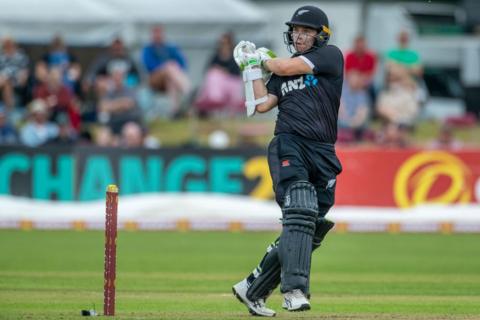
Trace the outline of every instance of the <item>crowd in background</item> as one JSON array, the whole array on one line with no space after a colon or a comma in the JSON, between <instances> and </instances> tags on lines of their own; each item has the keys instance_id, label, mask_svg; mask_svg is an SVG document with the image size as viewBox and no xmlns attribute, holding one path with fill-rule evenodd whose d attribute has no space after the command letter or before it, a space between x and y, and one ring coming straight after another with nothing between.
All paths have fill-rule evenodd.
<instances>
[{"instance_id":1,"label":"crowd in background","mask_svg":"<svg viewBox=\"0 0 480 320\"><path fill-rule=\"evenodd\" d=\"M221 36L205 70L203 80L198 88L194 88L187 74L187 61L180 48L166 40L163 26L155 26L151 32L151 42L143 47L139 61L134 60L121 38L117 38L84 70L67 47L61 36L54 36L48 49L39 61L32 61L16 43L14 39L7 37L2 40L0 55L0 144L21 144L33 147L43 145L95 144L101 146L140 147L158 147L158 141L149 136L147 122L149 117L138 93L141 86L147 86L151 92L162 94L168 98L168 111L164 116L173 120L186 116L208 117L219 114L228 117L244 114L243 84L240 72L232 56L235 41L233 33L226 33ZM345 78L339 113L339 143L370 142L384 146L401 147L408 145L409 135L413 131L428 94L422 79L423 67L418 53L409 46L409 34L403 30L398 36L398 46L381 55L370 50L364 37L360 35L354 40L351 50L345 52ZM459 144L453 140L451 128L444 127L436 141L431 144L435 147L447 147ZM381 129L371 130L372 119L380 123ZM380 71L383 79L380 86L374 82Z\"/></svg>"},{"instance_id":2,"label":"crowd in background","mask_svg":"<svg viewBox=\"0 0 480 320\"><path fill-rule=\"evenodd\" d=\"M381 88L377 88L374 84L374 80L377 70L378 59L377 54L368 49L364 37L360 36L355 39L352 50L345 54L345 76L339 115L339 136L341 142L349 142L365 140L373 140L385 146L406 146L408 133L413 130L420 111L421 104L426 101L426 91L422 78L423 69L419 54L409 46L409 36L407 32L403 31L398 34L398 47L390 50L385 54L383 73L384 78ZM369 123L374 116L381 121L382 128L378 134L373 133L369 127Z\"/></svg>"}]
</instances>

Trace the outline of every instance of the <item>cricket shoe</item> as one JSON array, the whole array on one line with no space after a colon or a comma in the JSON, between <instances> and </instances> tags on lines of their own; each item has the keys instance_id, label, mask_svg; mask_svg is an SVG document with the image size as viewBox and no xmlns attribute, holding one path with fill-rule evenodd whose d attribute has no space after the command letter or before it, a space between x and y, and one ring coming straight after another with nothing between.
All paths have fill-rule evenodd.
<instances>
[{"instance_id":1,"label":"cricket shoe","mask_svg":"<svg viewBox=\"0 0 480 320\"><path fill-rule=\"evenodd\" d=\"M282 307L283 309L288 310L288 307L286 301L285 303L285 298L282 303ZM309 302L310 299L310 295L309 293L306 297Z\"/></svg>"},{"instance_id":2,"label":"cricket shoe","mask_svg":"<svg viewBox=\"0 0 480 320\"><path fill-rule=\"evenodd\" d=\"M252 301L247 298L247 293L249 285L246 278L238 283L233 286L232 289L233 293L237 299L247 307L250 313L255 316L273 317L277 314L274 310L270 309L265 306L265 299L260 299Z\"/></svg>"},{"instance_id":3,"label":"cricket shoe","mask_svg":"<svg viewBox=\"0 0 480 320\"><path fill-rule=\"evenodd\" d=\"M282 309L288 310L288 307L286 301L285 303L285 299L283 299L282 305ZM307 300L310 301L310 294L311 293L307 294Z\"/></svg>"},{"instance_id":4,"label":"cricket shoe","mask_svg":"<svg viewBox=\"0 0 480 320\"><path fill-rule=\"evenodd\" d=\"M284 294L284 301L281 307L289 311L301 311L310 310L310 303L301 290L297 289L295 289Z\"/></svg>"}]
</instances>

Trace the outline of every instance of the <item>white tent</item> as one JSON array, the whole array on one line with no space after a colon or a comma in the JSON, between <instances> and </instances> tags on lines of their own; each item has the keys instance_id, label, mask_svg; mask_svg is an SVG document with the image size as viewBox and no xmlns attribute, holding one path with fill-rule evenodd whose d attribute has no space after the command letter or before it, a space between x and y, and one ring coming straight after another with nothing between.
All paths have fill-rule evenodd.
<instances>
[{"instance_id":1,"label":"white tent","mask_svg":"<svg viewBox=\"0 0 480 320\"><path fill-rule=\"evenodd\" d=\"M0 34L14 37L18 42L31 43L49 43L54 33L60 33L67 39L69 43L77 45L96 45L107 41L114 33L119 31L118 27L119 23L118 14L108 6L99 1L85 0L74 0L70 1L56 0L37 1L33 0L2 0L0 14Z\"/></svg>"},{"instance_id":2,"label":"white tent","mask_svg":"<svg viewBox=\"0 0 480 320\"><path fill-rule=\"evenodd\" d=\"M201 79L206 62L213 51L217 40L221 34L227 31L234 31L237 40L246 39L262 45L268 44L267 29L268 19L264 11L247 0L82 0L0 0L0 37L7 35L24 44L48 44L55 34L61 34L68 46L107 46L116 35L121 37L137 56L140 48L149 41L151 27L157 23L165 26L167 38L181 47L186 55L189 65L189 72L194 82L198 83Z\"/></svg>"},{"instance_id":3,"label":"white tent","mask_svg":"<svg viewBox=\"0 0 480 320\"><path fill-rule=\"evenodd\" d=\"M102 45L107 43L116 35L121 35L130 46L138 46L146 42L149 36L148 31L152 25L160 23L165 25L168 33L168 37L174 38L176 42L183 46L196 47L211 46L220 34L228 30L232 30L240 37L244 37L261 42L266 42L266 27L267 21L265 13L255 5L245 0L172 0L68 0L2 0L0 12L0 35L9 35L24 43L48 43L55 33L59 33L63 35L69 45Z\"/></svg>"}]
</instances>

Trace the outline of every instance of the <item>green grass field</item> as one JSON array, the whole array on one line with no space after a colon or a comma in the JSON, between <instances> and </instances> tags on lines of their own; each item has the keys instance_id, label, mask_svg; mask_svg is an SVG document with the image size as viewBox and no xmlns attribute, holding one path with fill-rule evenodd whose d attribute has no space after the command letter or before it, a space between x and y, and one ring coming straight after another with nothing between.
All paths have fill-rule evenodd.
<instances>
[{"instance_id":1,"label":"green grass field","mask_svg":"<svg viewBox=\"0 0 480 320\"><path fill-rule=\"evenodd\" d=\"M333 234L314 256L312 270L312 310L302 313L289 313L281 309L281 295L275 291L268 304L277 311L277 318L303 319L480 319L480 235L403 234L399 235L379 234ZM251 270L263 253L264 248L276 235L271 233L175 232L120 232L118 240L117 281L117 319L251 319L246 309L231 295L231 285L239 280ZM78 232L72 231L22 231L0 230L0 319L80 319L80 309L90 309L94 303L98 312L103 313L103 233L99 231Z\"/></svg>"},{"instance_id":2,"label":"green grass field","mask_svg":"<svg viewBox=\"0 0 480 320\"><path fill-rule=\"evenodd\" d=\"M245 116L240 116L236 118L188 119L182 119L175 121L161 119L157 119L151 122L149 127L151 134L161 141L163 146L175 146L187 144L206 146L208 145L208 135L215 130L220 129L228 133L232 146L241 145L246 142L251 143L255 143L260 146L266 146L272 138L275 124L275 116L269 115L258 115L252 118L245 118ZM418 123L415 130L411 134L410 143L418 146L427 145L438 136L441 126L440 122L423 120ZM479 147L480 123L475 126L463 128L455 128L453 132L456 139L463 141L466 145ZM370 124L370 128L376 132L381 131L381 121L375 120ZM372 142L364 142L363 145L367 146L372 145ZM248 137L244 135L248 132ZM248 138L248 142L244 139Z\"/></svg>"}]
</instances>

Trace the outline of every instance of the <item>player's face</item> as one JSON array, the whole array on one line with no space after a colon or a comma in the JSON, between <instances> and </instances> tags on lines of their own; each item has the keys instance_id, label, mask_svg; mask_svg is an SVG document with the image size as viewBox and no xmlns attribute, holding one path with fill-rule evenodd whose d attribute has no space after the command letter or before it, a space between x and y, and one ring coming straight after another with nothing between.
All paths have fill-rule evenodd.
<instances>
[{"instance_id":1,"label":"player's face","mask_svg":"<svg viewBox=\"0 0 480 320\"><path fill-rule=\"evenodd\" d=\"M300 26L293 26L292 37L295 49L297 52L301 52L305 51L309 49L313 46L317 32L316 30L311 28Z\"/></svg>"}]
</instances>

